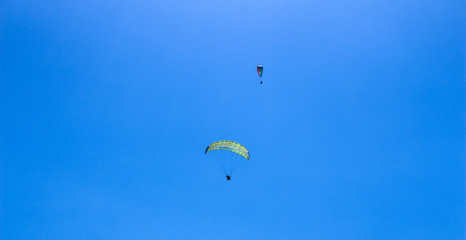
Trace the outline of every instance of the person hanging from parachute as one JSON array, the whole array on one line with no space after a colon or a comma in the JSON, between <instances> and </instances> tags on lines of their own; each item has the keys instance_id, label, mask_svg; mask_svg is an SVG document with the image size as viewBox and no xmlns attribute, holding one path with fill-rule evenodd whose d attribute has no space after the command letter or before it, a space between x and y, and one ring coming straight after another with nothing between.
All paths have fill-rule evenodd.
<instances>
[{"instance_id":1,"label":"person hanging from parachute","mask_svg":"<svg viewBox=\"0 0 466 240\"><path fill-rule=\"evenodd\" d=\"M257 72L260 78L262 77L263 71L263 66L262 65L258 65L257 68ZM262 84L263 83L261 79L260 84Z\"/></svg>"},{"instance_id":2,"label":"person hanging from parachute","mask_svg":"<svg viewBox=\"0 0 466 240\"><path fill-rule=\"evenodd\" d=\"M236 168L238 164L244 161L244 159L249 160L250 156L249 151L245 147L238 143L233 141L225 140L221 140L223 141L218 141L211 144L206 148L205 153L206 154L212 151L216 152L210 157L215 159L221 166L226 176L226 178L229 182L231 179L231 174ZM215 150L222 150L220 151L213 151ZM211 154L207 155L210 156Z\"/></svg>"}]
</instances>

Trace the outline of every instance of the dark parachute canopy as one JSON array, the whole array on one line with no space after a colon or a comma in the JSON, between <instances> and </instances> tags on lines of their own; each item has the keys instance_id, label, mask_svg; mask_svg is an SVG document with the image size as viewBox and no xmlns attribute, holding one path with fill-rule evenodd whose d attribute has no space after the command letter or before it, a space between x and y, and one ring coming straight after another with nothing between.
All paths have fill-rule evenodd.
<instances>
[{"instance_id":1,"label":"dark parachute canopy","mask_svg":"<svg viewBox=\"0 0 466 240\"><path fill-rule=\"evenodd\" d=\"M262 65L258 65L257 68L257 72L259 77L261 78L263 73L263 69ZM263 83L261 79L260 84L262 84Z\"/></svg>"},{"instance_id":2,"label":"dark parachute canopy","mask_svg":"<svg viewBox=\"0 0 466 240\"><path fill-rule=\"evenodd\" d=\"M219 163L222 169L228 178L236 168L240 162L244 161L244 159L249 160L250 156L249 151L245 147L238 143L233 141L226 140L222 140L213 143L208 146L205 151L205 154L209 153L212 157L214 159Z\"/></svg>"},{"instance_id":3,"label":"dark parachute canopy","mask_svg":"<svg viewBox=\"0 0 466 240\"><path fill-rule=\"evenodd\" d=\"M263 66L262 65L258 65L257 68L257 72L260 78L261 76L262 78L263 70Z\"/></svg>"}]
</instances>

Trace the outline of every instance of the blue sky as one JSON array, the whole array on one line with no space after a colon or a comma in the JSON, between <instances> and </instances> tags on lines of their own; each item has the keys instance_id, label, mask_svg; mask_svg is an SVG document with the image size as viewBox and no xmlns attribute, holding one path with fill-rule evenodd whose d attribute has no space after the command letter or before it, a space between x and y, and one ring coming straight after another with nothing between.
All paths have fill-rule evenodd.
<instances>
[{"instance_id":1,"label":"blue sky","mask_svg":"<svg viewBox=\"0 0 466 240\"><path fill-rule=\"evenodd\" d=\"M466 17L464 1L234 1L89 1L5 1L0 2L0 239L401 239L465 239L466 214L465 183L465 115ZM221 139L237 140L249 149L252 158L237 170L232 181L227 181L217 164L204 158L204 150L208 144ZM263 85L259 85L255 69L258 64L264 65Z\"/></svg>"}]
</instances>

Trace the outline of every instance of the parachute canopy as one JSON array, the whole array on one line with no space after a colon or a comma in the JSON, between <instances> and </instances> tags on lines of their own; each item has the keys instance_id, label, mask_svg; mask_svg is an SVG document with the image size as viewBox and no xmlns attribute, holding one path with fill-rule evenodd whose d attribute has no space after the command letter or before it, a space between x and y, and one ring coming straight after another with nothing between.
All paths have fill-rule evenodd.
<instances>
[{"instance_id":1,"label":"parachute canopy","mask_svg":"<svg viewBox=\"0 0 466 240\"><path fill-rule=\"evenodd\" d=\"M257 72L260 78L261 77L262 77L263 72L263 68L262 65L258 65L257 68Z\"/></svg>"},{"instance_id":2,"label":"parachute canopy","mask_svg":"<svg viewBox=\"0 0 466 240\"><path fill-rule=\"evenodd\" d=\"M250 156L249 152L245 147L238 143L233 141L225 140L220 140L222 141L218 141L211 144L206 148L205 153L215 150L227 150L235 153L249 160Z\"/></svg>"}]
</instances>

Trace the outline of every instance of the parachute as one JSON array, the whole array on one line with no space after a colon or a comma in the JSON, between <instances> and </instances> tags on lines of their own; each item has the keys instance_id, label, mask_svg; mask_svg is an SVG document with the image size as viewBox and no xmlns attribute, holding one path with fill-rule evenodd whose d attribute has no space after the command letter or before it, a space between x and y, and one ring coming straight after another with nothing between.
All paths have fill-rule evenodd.
<instances>
[{"instance_id":1,"label":"parachute","mask_svg":"<svg viewBox=\"0 0 466 240\"><path fill-rule=\"evenodd\" d=\"M249 152L245 147L240 144L233 141L226 140L222 140L213 143L208 146L205 151L205 154L210 151L217 150L227 150L238 154L243 157L247 160L249 160L250 156Z\"/></svg>"},{"instance_id":2,"label":"parachute","mask_svg":"<svg viewBox=\"0 0 466 240\"><path fill-rule=\"evenodd\" d=\"M257 68L257 72L260 78L261 78L263 73L263 69L262 65L258 65ZM260 84L262 84L263 83L261 79Z\"/></svg>"},{"instance_id":3,"label":"parachute","mask_svg":"<svg viewBox=\"0 0 466 240\"><path fill-rule=\"evenodd\" d=\"M263 66L262 65L258 65L257 68L257 72L260 78L261 76L262 78L263 70Z\"/></svg>"},{"instance_id":4,"label":"parachute","mask_svg":"<svg viewBox=\"0 0 466 240\"><path fill-rule=\"evenodd\" d=\"M205 154L209 153L208 157L213 159L220 164L220 166L226 175L228 180L232 173L237 167L241 162L249 160L250 156L249 151L245 147L238 143L233 141L226 140L222 140L213 143L208 146L205 151Z\"/></svg>"}]
</instances>

